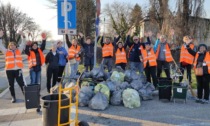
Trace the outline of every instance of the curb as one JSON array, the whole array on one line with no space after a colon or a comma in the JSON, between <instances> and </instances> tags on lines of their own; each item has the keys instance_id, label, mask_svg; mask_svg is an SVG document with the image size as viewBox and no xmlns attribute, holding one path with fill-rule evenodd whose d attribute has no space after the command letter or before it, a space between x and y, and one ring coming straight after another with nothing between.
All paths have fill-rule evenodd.
<instances>
[{"instance_id":1,"label":"curb","mask_svg":"<svg viewBox=\"0 0 210 126\"><path fill-rule=\"evenodd\" d=\"M1 93L0 94L0 98L1 98L9 91L9 87L8 87ZM16 84L15 83L15 85L16 85Z\"/></svg>"}]
</instances>

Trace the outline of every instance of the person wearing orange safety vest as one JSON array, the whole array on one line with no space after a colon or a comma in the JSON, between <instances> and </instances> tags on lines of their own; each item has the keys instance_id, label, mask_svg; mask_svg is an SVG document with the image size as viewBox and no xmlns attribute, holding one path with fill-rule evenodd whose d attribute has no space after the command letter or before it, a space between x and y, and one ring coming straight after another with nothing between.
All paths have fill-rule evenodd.
<instances>
[{"instance_id":1,"label":"person wearing orange safety vest","mask_svg":"<svg viewBox=\"0 0 210 126\"><path fill-rule=\"evenodd\" d=\"M156 52L154 53L156 53L157 63L157 76L159 79L162 72L163 67L164 69L164 70L168 79L171 78L170 75L170 68L169 63L173 61L173 57L172 57L169 45L166 41L166 37L163 35L161 35L159 39L158 37L158 41L161 41L156 43L158 43Z\"/></svg>"},{"instance_id":2,"label":"person wearing orange safety vest","mask_svg":"<svg viewBox=\"0 0 210 126\"><path fill-rule=\"evenodd\" d=\"M42 43L40 49L38 46L38 42L28 42L26 46L25 52L28 56L29 71L30 75L30 80L31 80L30 84L41 84L41 66L44 65L45 61L45 56L44 58L43 50L45 49L46 43L46 34L44 33L42 33Z\"/></svg>"},{"instance_id":3,"label":"person wearing orange safety vest","mask_svg":"<svg viewBox=\"0 0 210 126\"><path fill-rule=\"evenodd\" d=\"M0 30L0 50L5 56L5 68L7 77L9 84L9 88L12 98L11 102L14 103L16 102L16 98L15 91L14 87L15 81L16 80L22 91L23 93L23 86L25 85L24 82L22 68L23 70L23 65L22 52L25 47L25 37L23 33L21 31L20 33L22 37L22 42L18 48L15 42L9 42L8 47L8 49L5 48L2 43L3 32L4 31Z\"/></svg>"},{"instance_id":4,"label":"person wearing orange safety vest","mask_svg":"<svg viewBox=\"0 0 210 126\"><path fill-rule=\"evenodd\" d=\"M146 81L151 83L151 78L152 76L153 84L155 87L156 89L158 81L157 78L156 73L156 69L157 65L156 56L154 52L153 48L151 48L150 42L146 42L145 44L145 48L142 48L141 51L141 57L140 59L143 63L145 74L147 79L148 80Z\"/></svg>"},{"instance_id":5,"label":"person wearing orange safety vest","mask_svg":"<svg viewBox=\"0 0 210 126\"><path fill-rule=\"evenodd\" d=\"M102 54L103 60L102 58L102 63L103 69L105 65L107 66L108 70L108 72L111 72L113 64L114 47L113 43L111 42L110 37L106 37L105 40L106 41L103 41L104 39L103 35L101 39L99 39L102 47Z\"/></svg>"},{"instance_id":6,"label":"person wearing orange safety vest","mask_svg":"<svg viewBox=\"0 0 210 126\"><path fill-rule=\"evenodd\" d=\"M190 83L192 83L191 74L191 70L194 59L194 56L188 52L187 47L188 46L193 50L195 50L195 47L193 43L191 41L193 40L189 37L191 36L184 36L183 40L184 42L184 43L181 48L180 57L180 69L183 75L184 75L184 69L188 70L187 71L187 77ZM179 81L180 83L183 79L183 76L180 76Z\"/></svg>"},{"instance_id":7,"label":"person wearing orange safety vest","mask_svg":"<svg viewBox=\"0 0 210 126\"><path fill-rule=\"evenodd\" d=\"M123 43L121 40L119 40L121 36L117 36L119 37L114 37L114 42L113 42L115 49L115 63L116 67L120 67L124 70L125 70L127 62L127 58L126 51L127 43L125 42L124 46Z\"/></svg>"},{"instance_id":8,"label":"person wearing orange safety vest","mask_svg":"<svg viewBox=\"0 0 210 126\"><path fill-rule=\"evenodd\" d=\"M81 46L78 45L78 40L74 39L72 39L71 43L70 41L67 34L66 35L66 41L69 49L68 50L68 60L70 61L70 65L71 69L70 78L77 78L77 76L76 76L78 73L78 67L81 60L81 53L82 49L81 51Z\"/></svg>"},{"instance_id":9,"label":"person wearing orange safety vest","mask_svg":"<svg viewBox=\"0 0 210 126\"><path fill-rule=\"evenodd\" d=\"M209 102L209 90L210 74L210 53L208 52L207 51L207 46L204 44L200 44L198 47L198 51L196 52L193 50L188 46L187 48L188 52L194 56L195 56L194 63L193 62L194 69L199 68L201 67L203 70L203 75L196 75L197 85L197 97L196 102L199 103L204 104L208 104Z\"/></svg>"}]
</instances>

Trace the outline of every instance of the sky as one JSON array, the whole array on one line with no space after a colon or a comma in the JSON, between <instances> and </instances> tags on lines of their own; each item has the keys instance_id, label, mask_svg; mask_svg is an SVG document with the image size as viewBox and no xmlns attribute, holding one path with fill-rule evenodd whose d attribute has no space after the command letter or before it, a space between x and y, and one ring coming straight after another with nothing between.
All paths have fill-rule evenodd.
<instances>
[{"instance_id":1,"label":"sky","mask_svg":"<svg viewBox=\"0 0 210 126\"><path fill-rule=\"evenodd\" d=\"M51 9L46 5L48 4L47 0L0 0L1 2L6 3L10 2L12 6L16 7L24 13L33 18L36 23L40 26L42 30L46 30L51 32L54 40L61 39L62 39L63 36L62 35L58 35L57 22L57 10L55 9ZM135 5L137 2L143 9L148 5L148 1L150 0L101 0L101 7L103 11L103 9L107 3L111 3L114 1L119 1L125 3L129 3L133 5ZM205 10L207 14L206 18L210 18L210 10L209 6L210 4L210 0L206 0L204 6Z\"/></svg>"}]
</instances>

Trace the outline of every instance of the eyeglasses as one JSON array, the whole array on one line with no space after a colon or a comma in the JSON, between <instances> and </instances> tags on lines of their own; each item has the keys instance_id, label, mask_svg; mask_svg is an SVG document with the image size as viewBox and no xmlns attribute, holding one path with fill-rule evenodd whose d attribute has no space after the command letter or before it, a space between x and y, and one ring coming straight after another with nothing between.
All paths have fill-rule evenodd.
<instances>
[{"instance_id":1,"label":"eyeglasses","mask_svg":"<svg viewBox=\"0 0 210 126\"><path fill-rule=\"evenodd\" d=\"M133 41L138 41L138 39L133 39Z\"/></svg>"}]
</instances>

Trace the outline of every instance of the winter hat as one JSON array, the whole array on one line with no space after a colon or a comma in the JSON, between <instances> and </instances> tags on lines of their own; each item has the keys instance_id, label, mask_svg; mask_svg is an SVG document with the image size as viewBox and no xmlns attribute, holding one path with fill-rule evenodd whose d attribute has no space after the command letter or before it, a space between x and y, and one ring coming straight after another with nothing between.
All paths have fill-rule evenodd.
<instances>
[{"instance_id":1,"label":"winter hat","mask_svg":"<svg viewBox=\"0 0 210 126\"><path fill-rule=\"evenodd\" d=\"M145 45L150 45L152 43L148 42L145 42Z\"/></svg>"},{"instance_id":2,"label":"winter hat","mask_svg":"<svg viewBox=\"0 0 210 126\"><path fill-rule=\"evenodd\" d=\"M199 44L198 49L199 52L201 46L205 47L207 51L207 45L205 44Z\"/></svg>"},{"instance_id":3,"label":"winter hat","mask_svg":"<svg viewBox=\"0 0 210 126\"><path fill-rule=\"evenodd\" d=\"M31 47L35 44L38 46L38 42L32 42Z\"/></svg>"}]
</instances>

